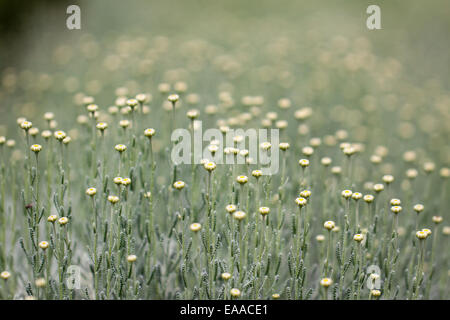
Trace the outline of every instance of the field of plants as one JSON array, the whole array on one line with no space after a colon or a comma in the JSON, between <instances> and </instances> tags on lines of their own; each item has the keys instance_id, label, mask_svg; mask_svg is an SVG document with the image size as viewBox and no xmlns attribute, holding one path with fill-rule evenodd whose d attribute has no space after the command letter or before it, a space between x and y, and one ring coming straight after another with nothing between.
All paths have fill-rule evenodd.
<instances>
[{"instance_id":1,"label":"field of plants","mask_svg":"<svg viewBox=\"0 0 450 320\"><path fill-rule=\"evenodd\" d=\"M338 32L325 32L333 26L315 27L313 21L282 20L280 11L257 18L248 12L239 16L239 10L196 19L183 34L183 15L176 10L155 29L155 21L148 24L138 12L119 22L120 29L98 27L105 18L99 3L91 5L90 20L78 31L67 31L62 23L58 38L43 34L21 63L13 66L3 60L0 72L0 299L334 299L341 300L378 299L450 299L449 185L450 169L450 105L449 78L414 72L414 64L390 53L388 44L380 49L365 28L364 19L350 19ZM193 136L200 127L220 129L222 136L203 142L204 155L199 163L174 164L171 152L178 142L170 140L175 128L187 129ZM279 140L256 141L259 153L278 153L279 170L271 176L262 174L263 165L248 155L254 141L243 135L235 135L227 145L226 138L235 129L278 129ZM215 162L219 153L240 161L241 165ZM170 7L158 4L158 13L170 13ZM218 16L226 19L207 29ZM248 17L248 25L236 21Z\"/></svg>"}]
</instances>

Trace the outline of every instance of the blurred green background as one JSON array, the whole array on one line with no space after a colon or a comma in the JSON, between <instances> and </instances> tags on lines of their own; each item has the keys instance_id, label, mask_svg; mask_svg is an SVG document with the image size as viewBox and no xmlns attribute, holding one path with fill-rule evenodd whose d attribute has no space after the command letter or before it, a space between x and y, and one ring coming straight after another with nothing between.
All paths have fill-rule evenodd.
<instances>
[{"instance_id":1,"label":"blurred green background","mask_svg":"<svg viewBox=\"0 0 450 320\"><path fill-rule=\"evenodd\" d=\"M327 37L342 35L349 37L363 35L371 40L377 53L392 56L408 66L412 78L416 77L438 77L448 85L450 38L450 2L446 0L423 1L419 0L397 1L331 0L317 1L253 0L241 1L237 0L217 1L195 0L172 0L156 1L134 0L128 1L106 0L77 1L55 0L29 0L25 1L1 0L0 5L0 65L2 69L6 67L18 67L39 62L36 57L48 55L51 47L68 38L76 37L83 33L98 35L132 32L150 35L160 34L172 37L201 37L208 40L221 41L231 45L239 39L230 38L230 31L235 31L232 36L256 44L264 41L269 33L289 36L292 41L302 41L308 31L313 30ZM68 4L79 4L82 11L82 29L78 31L67 31L65 24L66 15L65 10ZM382 30L370 31L364 26L367 15L365 11L369 4L378 4L382 11Z\"/></svg>"}]
</instances>

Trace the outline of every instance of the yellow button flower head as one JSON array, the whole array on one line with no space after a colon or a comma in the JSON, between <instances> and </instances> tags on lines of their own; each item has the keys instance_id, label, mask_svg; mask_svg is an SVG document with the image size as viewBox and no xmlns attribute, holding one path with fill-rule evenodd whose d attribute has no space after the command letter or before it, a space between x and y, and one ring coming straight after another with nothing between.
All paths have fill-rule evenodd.
<instances>
[{"instance_id":1,"label":"yellow button flower head","mask_svg":"<svg viewBox=\"0 0 450 320\"><path fill-rule=\"evenodd\" d=\"M260 144L260 148L267 151L268 150L271 148L271 143L269 142L264 142Z\"/></svg>"},{"instance_id":2,"label":"yellow button flower head","mask_svg":"<svg viewBox=\"0 0 450 320\"><path fill-rule=\"evenodd\" d=\"M39 134L39 129L34 127L29 130L29 134L32 136L37 136L38 132Z\"/></svg>"},{"instance_id":3,"label":"yellow button flower head","mask_svg":"<svg viewBox=\"0 0 450 320\"><path fill-rule=\"evenodd\" d=\"M246 213L242 211L237 211L233 213L234 220L235 219L239 221L242 220L246 217Z\"/></svg>"},{"instance_id":4,"label":"yellow button flower head","mask_svg":"<svg viewBox=\"0 0 450 320\"><path fill-rule=\"evenodd\" d=\"M391 208L391 212L392 212L396 214L400 213L402 211L402 207L400 206L392 206Z\"/></svg>"},{"instance_id":5,"label":"yellow button flower head","mask_svg":"<svg viewBox=\"0 0 450 320\"><path fill-rule=\"evenodd\" d=\"M429 229L425 228L421 230L423 231L428 234L426 235L428 236L432 234L432 231Z\"/></svg>"},{"instance_id":6,"label":"yellow button flower head","mask_svg":"<svg viewBox=\"0 0 450 320\"><path fill-rule=\"evenodd\" d=\"M381 296L381 291L377 289L372 289L370 292L370 293L373 297L377 297Z\"/></svg>"},{"instance_id":7,"label":"yellow button flower head","mask_svg":"<svg viewBox=\"0 0 450 320\"><path fill-rule=\"evenodd\" d=\"M119 122L119 126L125 129L129 127L130 125L130 121L125 119L120 121Z\"/></svg>"},{"instance_id":8,"label":"yellow button flower head","mask_svg":"<svg viewBox=\"0 0 450 320\"><path fill-rule=\"evenodd\" d=\"M87 189L86 190L86 194L90 196L94 196L96 194L97 190L96 188L92 187Z\"/></svg>"},{"instance_id":9,"label":"yellow button flower head","mask_svg":"<svg viewBox=\"0 0 450 320\"><path fill-rule=\"evenodd\" d=\"M113 182L117 185L121 185L122 183L123 178L121 177L115 177L113 180Z\"/></svg>"},{"instance_id":10,"label":"yellow button flower head","mask_svg":"<svg viewBox=\"0 0 450 320\"><path fill-rule=\"evenodd\" d=\"M231 274L227 272L225 272L221 274L221 278L226 281L227 279L228 281L231 277Z\"/></svg>"},{"instance_id":11,"label":"yellow button flower head","mask_svg":"<svg viewBox=\"0 0 450 320\"><path fill-rule=\"evenodd\" d=\"M421 204L416 204L413 208L416 213L420 213L421 212L424 210L424 206Z\"/></svg>"},{"instance_id":12,"label":"yellow button flower head","mask_svg":"<svg viewBox=\"0 0 450 320\"><path fill-rule=\"evenodd\" d=\"M308 146L302 148L302 152L305 156L309 157L310 156L314 153L314 149L312 147Z\"/></svg>"},{"instance_id":13,"label":"yellow button flower head","mask_svg":"<svg viewBox=\"0 0 450 320\"><path fill-rule=\"evenodd\" d=\"M132 255L128 255L127 257L127 261L130 263L134 263L137 259L137 256L133 254Z\"/></svg>"},{"instance_id":14,"label":"yellow button flower head","mask_svg":"<svg viewBox=\"0 0 450 320\"><path fill-rule=\"evenodd\" d=\"M58 130L60 131L55 131L54 134L55 138L59 141L62 141L65 137L66 139L66 133L64 131Z\"/></svg>"},{"instance_id":15,"label":"yellow button flower head","mask_svg":"<svg viewBox=\"0 0 450 320\"><path fill-rule=\"evenodd\" d=\"M349 199L352 195L353 194L351 190L343 190L341 193L342 197L346 199Z\"/></svg>"},{"instance_id":16,"label":"yellow button flower head","mask_svg":"<svg viewBox=\"0 0 450 320\"><path fill-rule=\"evenodd\" d=\"M30 148L30 150L36 153L36 154L40 152L42 150L42 146L38 144L33 144Z\"/></svg>"},{"instance_id":17,"label":"yellow button flower head","mask_svg":"<svg viewBox=\"0 0 450 320\"><path fill-rule=\"evenodd\" d=\"M235 212L237 210L237 206L233 204L230 204L226 206L226 211L231 214Z\"/></svg>"},{"instance_id":18,"label":"yellow button flower head","mask_svg":"<svg viewBox=\"0 0 450 320\"><path fill-rule=\"evenodd\" d=\"M42 241L39 243L39 247L44 250L45 250L49 247L49 243L46 241Z\"/></svg>"},{"instance_id":19,"label":"yellow button flower head","mask_svg":"<svg viewBox=\"0 0 450 320\"><path fill-rule=\"evenodd\" d=\"M173 104L175 104L179 99L179 95L177 94L172 94L168 96L168 101L172 103Z\"/></svg>"},{"instance_id":20,"label":"yellow button flower head","mask_svg":"<svg viewBox=\"0 0 450 320\"><path fill-rule=\"evenodd\" d=\"M320 281L320 285L326 288L332 285L333 281L332 279L328 278L322 278Z\"/></svg>"},{"instance_id":21,"label":"yellow button flower head","mask_svg":"<svg viewBox=\"0 0 450 320\"><path fill-rule=\"evenodd\" d=\"M269 215L270 209L269 207L261 207L260 206L259 211L262 216L266 216L268 213Z\"/></svg>"},{"instance_id":22,"label":"yellow button flower head","mask_svg":"<svg viewBox=\"0 0 450 320\"><path fill-rule=\"evenodd\" d=\"M216 164L214 162L210 161L206 163L205 162L204 167L205 169L210 172L214 171L216 167Z\"/></svg>"},{"instance_id":23,"label":"yellow button flower head","mask_svg":"<svg viewBox=\"0 0 450 320\"><path fill-rule=\"evenodd\" d=\"M119 202L119 198L118 196L110 195L109 197L108 195L108 200L110 203L115 204L118 202Z\"/></svg>"},{"instance_id":24,"label":"yellow button flower head","mask_svg":"<svg viewBox=\"0 0 450 320\"><path fill-rule=\"evenodd\" d=\"M335 227L335 222L333 221L326 221L324 224L324 228L326 228L328 230L333 230Z\"/></svg>"},{"instance_id":25,"label":"yellow button flower head","mask_svg":"<svg viewBox=\"0 0 450 320\"><path fill-rule=\"evenodd\" d=\"M47 140L52 136L52 132L49 130L43 130L41 134L43 138Z\"/></svg>"},{"instance_id":26,"label":"yellow button flower head","mask_svg":"<svg viewBox=\"0 0 450 320\"><path fill-rule=\"evenodd\" d=\"M323 157L321 160L321 164L326 167L330 165L332 163L332 159L328 157Z\"/></svg>"},{"instance_id":27,"label":"yellow button flower head","mask_svg":"<svg viewBox=\"0 0 450 320\"><path fill-rule=\"evenodd\" d=\"M186 115L187 115L187 117L193 120L194 119L198 118L199 114L200 114L198 110L196 109L191 109L193 110L189 110Z\"/></svg>"},{"instance_id":28,"label":"yellow button flower head","mask_svg":"<svg viewBox=\"0 0 450 320\"><path fill-rule=\"evenodd\" d=\"M184 188L185 187L185 183L182 181L176 181L173 185L174 188L178 190L180 190Z\"/></svg>"},{"instance_id":29,"label":"yellow button flower head","mask_svg":"<svg viewBox=\"0 0 450 320\"><path fill-rule=\"evenodd\" d=\"M59 217L58 223L61 225L66 225L68 222L68 218L66 217L61 217L60 219Z\"/></svg>"},{"instance_id":30,"label":"yellow button flower head","mask_svg":"<svg viewBox=\"0 0 450 320\"><path fill-rule=\"evenodd\" d=\"M276 293L274 293L273 295L272 293L272 298L275 299L279 299L280 298L280 294Z\"/></svg>"},{"instance_id":31,"label":"yellow button flower head","mask_svg":"<svg viewBox=\"0 0 450 320\"><path fill-rule=\"evenodd\" d=\"M72 140L70 136L65 137L62 141L64 145L65 143L66 145L72 141L70 140Z\"/></svg>"},{"instance_id":32,"label":"yellow button flower head","mask_svg":"<svg viewBox=\"0 0 450 320\"><path fill-rule=\"evenodd\" d=\"M35 285L39 288L45 287L46 285L46 279L44 278L37 278L35 282Z\"/></svg>"},{"instance_id":33,"label":"yellow button flower head","mask_svg":"<svg viewBox=\"0 0 450 320\"><path fill-rule=\"evenodd\" d=\"M374 200L374 196L369 194L366 195L365 194L363 198L366 203L372 203Z\"/></svg>"},{"instance_id":34,"label":"yellow button flower head","mask_svg":"<svg viewBox=\"0 0 450 320\"><path fill-rule=\"evenodd\" d=\"M309 165L309 160L305 159L300 159L299 161L299 165L304 168L308 167Z\"/></svg>"},{"instance_id":35,"label":"yellow button flower head","mask_svg":"<svg viewBox=\"0 0 450 320\"><path fill-rule=\"evenodd\" d=\"M241 295L241 291L240 290L236 288L232 288L230 291L231 296L235 298L239 297Z\"/></svg>"},{"instance_id":36,"label":"yellow button flower head","mask_svg":"<svg viewBox=\"0 0 450 320\"><path fill-rule=\"evenodd\" d=\"M416 233L416 237L421 240L423 240L427 238L428 234L428 233L422 230L421 231L417 231Z\"/></svg>"},{"instance_id":37,"label":"yellow button flower head","mask_svg":"<svg viewBox=\"0 0 450 320\"><path fill-rule=\"evenodd\" d=\"M394 177L391 175L384 175L382 178L383 182L386 182L384 183L389 184L393 182L394 181Z\"/></svg>"},{"instance_id":38,"label":"yellow button flower head","mask_svg":"<svg viewBox=\"0 0 450 320\"><path fill-rule=\"evenodd\" d=\"M127 105L133 109L138 105L138 100L133 98L129 99L128 99L126 103L127 103Z\"/></svg>"},{"instance_id":39,"label":"yellow button flower head","mask_svg":"<svg viewBox=\"0 0 450 320\"><path fill-rule=\"evenodd\" d=\"M98 105L94 104L90 104L86 106L87 111L91 113L95 113L98 109Z\"/></svg>"},{"instance_id":40,"label":"yellow button flower head","mask_svg":"<svg viewBox=\"0 0 450 320\"><path fill-rule=\"evenodd\" d=\"M54 113L52 112L48 112L44 113L44 119L48 121L53 120L54 118Z\"/></svg>"},{"instance_id":41,"label":"yellow button flower head","mask_svg":"<svg viewBox=\"0 0 450 320\"><path fill-rule=\"evenodd\" d=\"M98 124L97 122L96 128L103 132L106 128L107 130L108 124L105 122L99 122Z\"/></svg>"},{"instance_id":42,"label":"yellow button flower head","mask_svg":"<svg viewBox=\"0 0 450 320\"><path fill-rule=\"evenodd\" d=\"M201 225L200 223L192 223L190 226L190 230L194 232L196 232L200 231L202 226Z\"/></svg>"},{"instance_id":43,"label":"yellow button flower head","mask_svg":"<svg viewBox=\"0 0 450 320\"><path fill-rule=\"evenodd\" d=\"M373 190L378 193L384 190L384 185L382 184L376 184L373 186Z\"/></svg>"},{"instance_id":44,"label":"yellow button flower head","mask_svg":"<svg viewBox=\"0 0 450 320\"><path fill-rule=\"evenodd\" d=\"M295 199L295 203L300 207L302 207L306 205L307 204L307 200L306 199L302 197L299 197Z\"/></svg>"},{"instance_id":45,"label":"yellow button flower head","mask_svg":"<svg viewBox=\"0 0 450 320\"><path fill-rule=\"evenodd\" d=\"M244 175L241 175L237 177L236 180L238 183L242 185L248 182L248 177Z\"/></svg>"},{"instance_id":46,"label":"yellow button flower head","mask_svg":"<svg viewBox=\"0 0 450 320\"><path fill-rule=\"evenodd\" d=\"M115 146L115 150L116 150L121 153L125 151L127 149L126 145L122 144L118 144Z\"/></svg>"},{"instance_id":47,"label":"yellow button flower head","mask_svg":"<svg viewBox=\"0 0 450 320\"><path fill-rule=\"evenodd\" d=\"M362 194L360 192L356 192L352 194L352 199L356 201L360 200L362 198Z\"/></svg>"},{"instance_id":48,"label":"yellow button flower head","mask_svg":"<svg viewBox=\"0 0 450 320\"><path fill-rule=\"evenodd\" d=\"M283 142L279 144L279 146L280 150L284 151L288 150L290 146L289 143L285 142Z\"/></svg>"},{"instance_id":49,"label":"yellow button flower head","mask_svg":"<svg viewBox=\"0 0 450 320\"><path fill-rule=\"evenodd\" d=\"M57 221L58 217L57 215L50 215L47 219L47 221L53 223Z\"/></svg>"},{"instance_id":50,"label":"yellow button flower head","mask_svg":"<svg viewBox=\"0 0 450 320\"><path fill-rule=\"evenodd\" d=\"M144 130L144 135L149 138L153 137L156 132L155 129L151 128L148 128Z\"/></svg>"},{"instance_id":51,"label":"yellow button flower head","mask_svg":"<svg viewBox=\"0 0 450 320\"><path fill-rule=\"evenodd\" d=\"M325 236L321 234L320 234L316 236L316 241L321 242L323 242L325 240Z\"/></svg>"},{"instance_id":52,"label":"yellow button flower head","mask_svg":"<svg viewBox=\"0 0 450 320\"><path fill-rule=\"evenodd\" d=\"M4 280L8 280L9 279L11 275L10 272L6 271L4 271L0 273L0 277Z\"/></svg>"},{"instance_id":53,"label":"yellow button flower head","mask_svg":"<svg viewBox=\"0 0 450 320\"><path fill-rule=\"evenodd\" d=\"M399 199L394 199L396 198L390 200L391 207L392 206L400 206L401 204L401 200Z\"/></svg>"},{"instance_id":54,"label":"yellow button flower head","mask_svg":"<svg viewBox=\"0 0 450 320\"><path fill-rule=\"evenodd\" d=\"M130 185L132 181L131 180L130 178L122 178L121 183L122 185L126 186Z\"/></svg>"},{"instance_id":55,"label":"yellow button flower head","mask_svg":"<svg viewBox=\"0 0 450 320\"><path fill-rule=\"evenodd\" d=\"M443 220L442 216L434 216L433 215L432 220L435 224L438 224L442 222Z\"/></svg>"},{"instance_id":56,"label":"yellow button flower head","mask_svg":"<svg viewBox=\"0 0 450 320\"><path fill-rule=\"evenodd\" d=\"M312 194L310 190L304 190L300 192L300 196L306 199L308 199L311 195Z\"/></svg>"},{"instance_id":57,"label":"yellow button flower head","mask_svg":"<svg viewBox=\"0 0 450 320\"><path fill-rule=\"evenodd\" d=\"M364 239L364 235L362 234L355 234L353 238L355 240L353 241L360 242Z\"/></svg>"},{"instance_id":58,"label":"yellow button flower head","mask_svg":"<svg viewBox=\"0 0 450 320\"><path fill-rule=\"evenodd\" d=\"M261 177L262 173L262 170L253 170L252 173L252 177L253 175L256 179L257 178Z\"/></svg>"},{"instance_id":59,"label":"yellow button flower head","mask_svg":"<svg viewBox=\"0 0 450 320\"><path fill-rule=\"evenodd\" d=\"M25 120L26 121L22 121L20 124L20 127L26 131L29 131L27 130L31 129L32 125L32 122Z\"/></svg>"}]
</instances>

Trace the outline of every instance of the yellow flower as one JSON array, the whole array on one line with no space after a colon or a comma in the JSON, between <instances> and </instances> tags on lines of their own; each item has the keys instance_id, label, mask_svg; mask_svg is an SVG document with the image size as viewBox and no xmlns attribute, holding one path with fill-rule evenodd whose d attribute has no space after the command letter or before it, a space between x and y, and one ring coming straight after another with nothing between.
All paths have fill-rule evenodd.
<instances>
[{"instance_id":1,"label":"yellow flower","mask_svg":"<svg viewBox=\"0 0 450 320\"><path fill-rule=\"evenodd\" d=\"M268 150L271 148L271 143L269 142L264 142L260 144L260 148L267 151Z\"/></svg>"},{"instance_id":2,"label":"yellow flower","mask_svg":"<svg viewBox=\"0 0 450 320\"><path fill-rule=\"evenodd\" d=\"M200 231L202 226L201 225L200 223L192 223L190 226L190 230L194 232L196 232Z\"/></svg>"},{"instance_id":3,"label":"yellow flower","mask_svg":"<svg viewBox=\"0 0 450 320\"><path fill-rule=\"evenodd\" d=\"M60 225L64 225L68 223L68 218L66 217L60 217L58 221Z\"/></svg>"},{"instance_id":4,"label":"yellow flower","mask_svg":"<svg viewBox=\"0 0 450 320\"><path fill-rule=\"evenodd\" d=\"M215 163L210 161L210 162L205 163L204 166L205 169L210 172L214 171L216 167L216 164Z\"/></svg>"},{"instance_id":5,"label":"yellow flower","mask_svg":"<svg viewBox=\"0 0 450 320\"><path fill-rule=\"evenodd\" d=\"M180 190L184 188L185 187L185 183L182 181L176 181L173 185L174 188L178 190Z\"/></svg>"},{"instance_id":6,"label":"yellow flower","mask_svg":"<svg viewBox=\"0 0 450 320\"><path fill-rule=\"evenodd\" d=\"M352 195L352 191L350 190L343 190L341 194L345 199L349 199Z\"/></svg>"},{"instance_id":7,"label":"yellow flower","mask_svg":"<svg viewBox=\"0 0 450 320\"><path fill-rule=\"evenodd\" d=\"M421 204L416 204L413 208L416 213L419 213L423 211L424 210L424 206Z\"/></svg>"},{"instance_id":8,"label":"yellow flower","mask_svg":"<svg viewBox=\"0 0 450 320\"><path fill-rule=\"evenodd\" d=\"M374 196L369 194L368 195L364 195L364 197L363 198L366 203L372 203L374 200Z\"/></svg>"},{"instance_id":9,"label":"yellow flower","mask_svg":"<svg viewBox=\"0 0 450 320\"><path fill-rule=\"evenodd\" d=\"M65 137L66 139L66 133L63 131L55 131L54 134L55 138L60 141L62 141Z\"/></svg>"},{"instance_id":10,"label":"yellow flower","mask_svg":"<svg viewBox=\"0 0 450 320\"><path fill-rule=\"evenodd\" d=\"M241 295L241 291L240 290L236 288L232 288L230 291L231 296L235 298L239 297Z\"/></svg>"},{"instance_id":11,"label":"yellow flower","mask_svg":"<svg viewBox=\"0 0 450 320\"><path fill-rule=\"evenodd\" d=\"M97 189L93 187L90 187L92 188L88 188L86 191L86 194L90 196L94 196L97 192Z\"/></svg>"},{"instance_id":12,"label":"yellow flower","mask_svg":"<svg viewBox=\"0 0 450 320\"><path fill-rule=\"evenodd\" d=\"M155 129L151 128L147 128L146 130L145 128L144 135L149 138L153 137L156 132Z\"/></svg>"},{"instance_id":13,"label":"yellow flower","mask_svg":"<svg viewBox=\"0 0 450 320\"><path fill-rule=\"evenodd\" d=\"M53 223L57 221L58 217L57 215L50 215L47 219L47 221Z\"/></svg>"},{"instance_id":14,"label":"yellow flower","mask_svg":"<svg viewBox=\"0 0 450 320\"><path fill-rule=\"evenodd\" d=\"M33 144L30 148L30 150L36 153L38 153L42 150L42 146L38 144Z\"/></svg>"},{"instance_id":15,"label":"yellow flower","mask_svg":"<svg viewBox=\"0 0 450 320\"><path fill-rule=\"evenodd\" d=\"M397 214L402 211L402 207L400 206L392 206L391 209L392 212L396 214Z\"/></svg>"},{"instance_id":16,"label":"yellow flower","mask_svg":"<svg viewBox=\"0 0 450 320\"><path fill-rule=\"evenodd\" d=\"M45 287L46 285L46 279L44 278L37 278L35 282L35 285L39 288Z\"/></svg>"},{"instance_id":17,"label":"yellow flower","mask_svg":"<svg viewBox=\"0 0 450 320\"><path fill-rule=\"evenodd\" d=\"M288 149L289 149L290 146L289 143L285 142L283 142L279 144L279 146L280 150L285 151Z\"/></svg>"},{"instance_id":18,"label":"yellow flower","mask_svg":"<svg viewBox=\"0 0 450 320\"><path fill-rule=\"evenodd\" d=\"M129 178L122 178L121 183L122 185L127 186L131 184L131 179Z\"/></svg>"},{"instance_id":19,"label":"yellow flower","mask_svg":"<svg viewBox=\"0 0 450 320\"><path fill-rule=\"evenodd\" d=\"M324 224L324 228L326 228L328 230L333 230L335 227L335 222L333 221L326 221Z\"/></svg>"},{"instance_id":20,"label":"yellow flower","mask_svg":"<svg viewBox=\"0 0 450 320\"><path fill-rule=\"evenodd\" d=\"M109 197L108 195L108 200L110 203L115 204L118 202L119 202L119 198L118 196L110 195Z\"/></svg>"},{"instance_id":21,"label":"yellow flower","mask_svg":"<svg viewBox=\"0 0 450 320\"><path fill-rule=\"evenodd\" d=\"M362 234L355 234L353 238L355 240L353 241L360 242L364 239L364 235Z\"/></svg>"},{"instance_id":22,"label":"yellow flower","mask_svg":"<svg viewBox=\"0 0 450 320\"><path fill-rule=\"evenodd\" d=\"M25 120L26 121L22 121L20 124L21 128L25 130L26 131L28 131L32 126L32 122Z\"/></svg>"},{"instance_id":23,"label":"yellow flower","mask_svg":"<svg viewBox=\"0 0 450 320\"><path fill-rule=\"evenodd\" d=\"M304 168L308 167L309 165L309 160L305 159L300 159L299 161L299 165Z\"/></svg>"},{"instance_id":24,"label":"yellow flower","mask_svg":"<svg viewBox=\"0 0 450 320\"><path fill-rule=\"evenodd\" d=\"M273 295L272 293L272 298L275 299L279 299L280 298L280 294L276 293L274 293Z\"/></svg>"},{"instance_id":25,"label":"yellow flower","mask_svg":"<svg viewBox=\"0 0 450 320\"><path fill-rule=\"evenodd\" d=\"M437 224L441 223L443 220L442 216L433 216L432 219L433 222Z\"/></svg>"},{"instance_id":26,"label":"yellow flower","mask_svg":"<svg viewBox=\"0 0 450 320\"><path fill-rule=\"evenodd\" d=\"M295 203L300 207L302 207L306 205L307 204L307 200L305 198L301 197L295 199Z\"/></svg>"},{"instance_id":27,"label":"yellow flower","mask_svg":"<svg viewBox=\"0 0 450 320\"><path fill-rule=\"evenodd\" d=\"M333 281L332 279L328 278L322 278L320 281L320 285L326 288L332 285Z\"/></svg>"},{"instance_id":28,"label":"yellow flower","mask_svg":"<svg viewBox=\"0 0 450 320\"><path fill-rule=\"evenodd\" d=\"M372 289L370 292L371 295L375 297L377 297L381 296L381 291L376 289Z\"/></svg>"},{"instance_id":29,"label":"yellow flower","mask_svg":"<svg viewBox=\"0 0 450 320\"><path fill-rule=\"evenodd\" d=\"M234 213L237 209L236 205L232 204L230 204L226 206L226 211L231 214L232 213Z\"/></svg>"},{"instance_id":30,"label":"yellow flower","mask_svg":"<svg viewBox=\"0 0 450 320\"><path fill-rule=\"evenodd\" d=\"M239 221L244 219L246 217L246 213L242 211L237 211L233 213L233 217L237 220Z\"/></svg>"},{"instance_id":31,"label":"yellow flower","mask_svg":"<svg viewBox=\"0 0 450 320\"><path fill-rule=\"evenodd\" d=\"M105 131L103 130L107 129L108 125L106 122L99 122L98 124L97 122L96 128L100 130L101 131Z\"/></svg>"},{"instance_id":32,"label":"yellow flower","mask_svg":"<svg viewBox=\"0 0 450 320\"><path fill-rule=\"evenodd\" d=\"M376 184L373 186L373 190L378 193L384 190L384 185L382 184Z\"/></svg>"},{"instance_id":33,"label":"yellow flower","mask_svg":"<svg viewBox=\"0 0 450 320\"><path fill-rule=\"evenodd\" d=\"M262 174L262 170L253 170L252 172L252 176L257 177L255 178L259 178Z\"/></svg>"},{"instance_id":34,"label":"yellow flower","mask_svg":"<svg viewBox=\"0 0 450 320\"><path fill-rule=\"evenodd\" d=\"M427 238L428 237L428 233L422 230L421 231L417 231L416 233L416 237L421 240L423 240Z\"/></svg>"},{"instance_id":35,"label":"yellow flower","mask_svg":"<svg viewBox=\"0 0 450 320\"><path fill-rule=\"evenodd\" d=\"M401 204L401 200L399 199L394 199L396 198L390 200L391 207L392 206L400 206Z\"/></svg>"},{"instance_id":36,"label":"yellow flower","mask_svg":"<svg viewBox=\"0 0 450 320\"><path fill-rule=\"evenodd\" d=\"M356 192L352 194L352 199L356 201L362 198L362 194L360 192Z\"/></svg>"},{"instance_id":37,"label":"yellow flower","mask_svg":"<svg viewBox=\"0 0 450 320\"><path fill-rule=\"evenodd\" d=\"M130 263L134 263L137 259L137 256L133 254L132 255L128 255L127 257L127 261Z\"/></svg>"},{"instance_id":38,"label":"yellow flower","mask_svg":"<svg viewBox=\"0 0 450 320\"><path fill-rule=\"evenodd\" d=\"M267 215L268 213L269 215L270 209L269 207L260 207L259 210L260 214L263 216Z\"/></svg>"},{"instance_id":39,"label":"yellow flower","mask_svg":"<svg viewBox=\"0 0 450 320\"><path fill-rule=\"evenodd\" d=\"M179 98L178 94L172 94L168 96L168 101L172 103L173 104L175 104L179 99Z\"/></svg>"},{"instance_id":40,"label":"yellow flower","mask_svg":"<svg viewBox=\"0 0 450 320\"><path fill-rule=\"evenodd\" d=\"M5 280L9 279L11 275L10 272L6 271L4 271L0 273L0 277Z\"/></svg>"},{"instance_id":41,"label":"yellow flower","mask_svg":"<svg viewBox=\"0 0 450 320\"><path fill-rule=\"evenodd\" d=\"M309 190L302 190L304 191L300 192L300 196L306 199L308 199L311 195L311 191Z\"/></svg>"},{"instance_id":42,"label":"yellow flower","mask_svg":"<svg viewBox=\"0 0 450 320\"><path fill-rule=\"evenodd\" d=\"M241 175L237 177L236 180L238 183L242 185L248 182L248 177L244 175Z\"/></svg>"},{"instance_id":43,"label":"yellow flower","mask_svg":"<svg viewBox=\"0 0 450 320\"><path fill-rule=\"evenodd\" d=\"M227 279L228 281L231 277L231 274L227 272L225 272L221 274L221 278L226 281Z\"/></svg>"},{"instance_id":44,"label":"yellow flower","mask_svg":"<svg viewBox=\"0 0 450 320\"><path fill-rule=\"evenodd\" d=\"M122 144L118 144L115 146L115 150L119 151L120 153L124 152L127 148L126 145Z\"/></svg>"},{"instance_id":45,"label":"yellow flower","mask_svg":"<svg viewBox=\"0 0 450 320\"><path fill-rule=\"evenodd\" d=\"M45 250L49 247L49 243L46 241L42 241L39 243L39 247L44 250Z\"/></svg>"},{"instance_id":46,"label":"yellow flower","mask_svg":"<svg viewBox=\"0 0 450 320\"><path fill-rule=\"evenodd\" d=\"M123 184L122 183L123 178L121 177L115 177L113 180L113 182L117 185Z\"/></svg>"}]
</instances>

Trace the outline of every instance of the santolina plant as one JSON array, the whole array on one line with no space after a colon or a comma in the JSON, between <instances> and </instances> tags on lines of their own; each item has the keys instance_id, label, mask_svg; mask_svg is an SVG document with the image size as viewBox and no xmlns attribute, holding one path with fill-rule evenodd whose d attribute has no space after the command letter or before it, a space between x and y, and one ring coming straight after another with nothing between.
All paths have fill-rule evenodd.
<instances>
[{"instance_id":1,"label":"santolina plant","mask_svg":"<svg viewBox=\"0 0 450 320\"><path fill-rule=\"evenodd\" d=\"M432 120L423 122L415 111L421 107L399 93L407 89L393 85L388 94L380 82L393 80L378 71L388 69L392 62L381 60L364 69L350 58L345 66L337 67L338 54L312 44L321 66L309 54L302 58L314 72L307 79L295 80L289 70L298 70L298 62L287 60L287 66L269 63L279 52L293 59L297 46L276 37L267 53L246 53L239 48L237 56L212 55L197 63L204 74L213 74L216 81L204 85L188 57L171 51L169 38L157 37L154 44L128 39L141 49L124 50L121 46L111 49L118 59L110 58L100 65L100 55L80 65L98 72L98 82L90 83L84 91L76 93L58 85L44 88L16 84L41 107L31 112L23 107L16 123L0 139L1 165L0 194L0 298L5 299L212 299L448 299L449 256L448 197L448 150L437 148L448 134L448 127L428 124L443 121L439 116L447 100L436 102ZM357 92L373 92L369 95L344 94L339 90L343 72L354 72ZM186 52L218 51L210 42L187 42ZM262 77L254 78L245 63L250 58L264 59L270 65L257 68ZM129 71L119 81L104 74L116 64ZM154 61L155 75L149 80L142 54L145 50ZM52 96L59 96L66 103L65 110L45 109ZM375 56L366 46L354 51L345 45L341 54ZM18 89L1 88L5 101L16 99ZM67 76L67 87L88 80L87 76ZM295 85L307 85L304 95L295 94ZM257 93L249 94L244 84L251 80ZM185 65L181 71L170 67L175 60ZM363 104L362 109L351 109L340 104ZM133 72L132 61L141 61L143 65ZM407 105L397 110L391 104ZM326 87L320 80L327 74ZM377 95L387 103L377 103ZM436 143L428 144L426 139L435 139ZM398 123L402 130L393 130Z\"/></svg>"}]
</instances>

